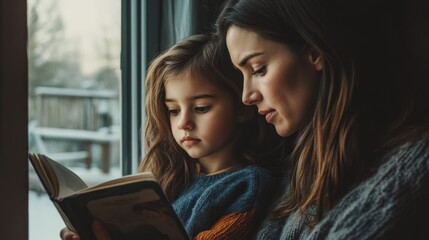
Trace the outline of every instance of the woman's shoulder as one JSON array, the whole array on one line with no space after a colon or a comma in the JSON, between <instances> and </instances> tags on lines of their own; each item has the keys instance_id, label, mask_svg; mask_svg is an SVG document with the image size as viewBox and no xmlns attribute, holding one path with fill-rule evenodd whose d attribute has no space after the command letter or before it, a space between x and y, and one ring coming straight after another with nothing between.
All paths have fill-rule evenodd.
<instances>
[{"instance_id":1,"label":"woman's shoulder","mask_svg":"<svg viewBox=\"0 0 429 240\"><path fill-rule=\"evenodd\" d=\"M412 191L416 194L429 190L424 187L428 184L429 178L429 132L424 132L413 137L384 155L380 165L369 178L362 182L357 189L367 192L370 188L373 191L380 191L373 197L380 198L384 197L392 199L402 197L408 198L412 197L411 195L401 196L407 192Z\"/></svg>"},{"instance_id":2,"label":"woman's shoulder","mask_svg":"<svg viewBox=\"0 0 429 240\"><path fill-rule=\"evenodd\" d=\"M398 169L402 168L405 173L410 172L417 171L428 174L429 160L429 131L426 131L411 138L407 141L395 148L390 151L383 156L382 163L379 168L379 172L383 172L383 169Z\"/></svg>"},{"instance_id":3,"label":"woman's shoulder","mask_svg":"<svg viewBox=\"0 0 429 240\"><path fill-rule=\"evenodd\" d=\"M340 238L352 238L369 239L390 237L396 234L415 234L413 231L419 228L423 211L427 213L427 199L429 195L429 133L422 133L384 155L382 164L376 169L374 173L344 196L340 201L323 219L312 232L312 236L316 238L333 234Z\"/></svg>"}]
</instances>

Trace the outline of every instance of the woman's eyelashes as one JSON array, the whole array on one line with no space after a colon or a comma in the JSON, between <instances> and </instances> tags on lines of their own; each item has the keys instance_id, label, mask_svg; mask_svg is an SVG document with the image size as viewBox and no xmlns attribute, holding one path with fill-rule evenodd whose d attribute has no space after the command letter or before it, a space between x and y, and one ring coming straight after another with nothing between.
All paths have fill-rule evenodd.
<instances>
[{"instance_id":1,"label":"woman's eyelashes","mask_svg":"<svg viewBox=\"0 0 429 240\"><path fill-rule=\"evenodd\" d=\"M252 75L260 76L264 76L266 72L266 66L264 65L265 66L261 66L252 70Z\"/></svg>"}]
</instances>

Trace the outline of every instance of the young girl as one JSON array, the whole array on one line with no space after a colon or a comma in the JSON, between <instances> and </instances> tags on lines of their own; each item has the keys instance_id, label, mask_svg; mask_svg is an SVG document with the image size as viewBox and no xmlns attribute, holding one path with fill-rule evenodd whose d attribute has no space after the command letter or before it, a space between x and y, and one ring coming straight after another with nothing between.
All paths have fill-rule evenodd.
<instances>
[{"instance_id":1,"label":"young girl","mask_svg":"<svg viewBox=\"0 0 429 240\"><path fill-rule=\"evenodd\" d=\"M158 179L190 236L196 239L244 239L254 226L258 212L267 200L273 183L273 178L269 171L251 164L254 160L252 150L257 147L257 122L252 108L241 104L241 95L240 76L231 66L226 55L217 49L216 40L210 40L209 36L197 35L182 41L154 60L149 68L146 81L146 155L140 167L141 171L152 171Z\"/></svg>"},{"instance_id":2,"label":"young girl","mask_svg":"<svg viewBox=\"0 0 429 240\"><path fill-rule=\"evenodd\" d=\"M262 132L252 108L241 103L240 74L232 68L226 49L217 48L217 41L205 35L195 35L177 44L154 60L148 70L146 81L146 118L145 141L146 154L138 171L150 171L154 173L190 237L194 239L246 239L256 227L258 216L264 210L274 189L274 179L270 171L252 164ZM68 230L63 230L62 235L63 239L78 239ZM95 235L102 239L110 239L102 237L105 231L94 231Z\"/></svg>"}]
</instances>

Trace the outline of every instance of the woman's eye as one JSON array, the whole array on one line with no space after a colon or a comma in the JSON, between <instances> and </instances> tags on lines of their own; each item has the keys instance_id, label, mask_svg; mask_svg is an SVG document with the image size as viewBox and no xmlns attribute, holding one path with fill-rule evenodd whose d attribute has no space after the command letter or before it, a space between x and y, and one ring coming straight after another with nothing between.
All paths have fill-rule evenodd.
<instances>
[{"instance_id":1,"label":"woman's eye","mask_svg":"<svg viewBox=\"0 0 429 240\"><path fill-rule=\"evenodd\" d=\"M199 107L195 107L194 111L197 113L205 113L209 111L211 107L212 106L203 106Z\"/></svg>"},{"instance_id":2,"label":"woman's eye","mask_svg":"<svg viewBox=\"0 0 429 240\"><path fill-rule=\"evenodd\" d=\"M170 116L176 116L180 113L180 109L168 109L167 111Z\"/></svg>"},{"instance_id":3,"label":"woman's eye","mask_svg":"<svg viewBox=\"0 0 429 240\"><path fill-rule=\"evenodd\" d=\"M252 75L263 76L265 75L266 71L266 66L261 66L263 67L260 67L252 71Z\"/></svg>"}]
</instances>

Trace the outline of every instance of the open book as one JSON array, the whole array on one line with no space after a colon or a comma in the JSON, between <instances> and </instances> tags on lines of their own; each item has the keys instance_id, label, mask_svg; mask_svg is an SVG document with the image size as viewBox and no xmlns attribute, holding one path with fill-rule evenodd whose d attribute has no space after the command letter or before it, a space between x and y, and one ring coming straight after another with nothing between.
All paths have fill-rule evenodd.
<instances>
[{"instance_id":1,"label":"open book","mask_svg":"<svg viewBox=\"0 0 429 240\"><path fill-rule=\"evenodd\" d=\"M125 176L90 187L85 184L82 179L69 169L44 155L29 153L29 159L49 196L59 212L68 228L78 233L82 240L95 239L92 230L92 222L96 219L102 222L110 232L112 239L141 240L161 240L165 239L178 240L189 239L181 223L153 175L149 172Z\"/></svg>"}]
</instances>

